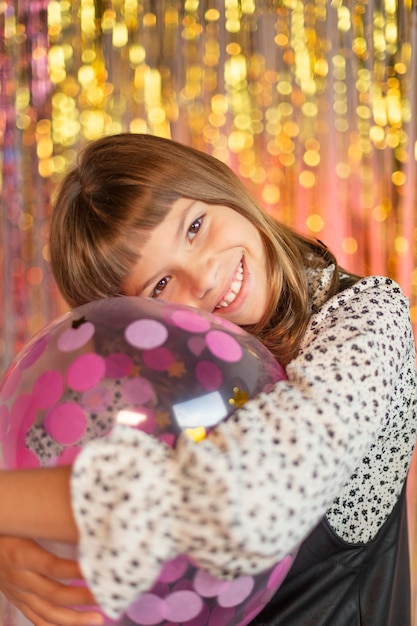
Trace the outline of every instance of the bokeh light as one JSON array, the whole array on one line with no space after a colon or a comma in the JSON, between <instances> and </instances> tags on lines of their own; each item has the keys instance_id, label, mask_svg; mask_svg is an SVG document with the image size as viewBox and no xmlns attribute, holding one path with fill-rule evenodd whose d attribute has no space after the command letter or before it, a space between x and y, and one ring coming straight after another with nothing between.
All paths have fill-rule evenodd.
<instances>
[{"instance_id":1,"label":"bokeh light","mask_svg":"<svg viewBox=\"0 0 417 626\"><path fill-rule=\"evenodd\" d=\"M45 249L50 205L58 180L74 160L80 145L104 134L126 131L171 137L214 155L231 166L269 213L305 234L319 236L339 257L341 264L363 275L371 272L388 274L400 282L415 306L415 239L417 138L415 121L416 25L411 4L383 3L360 3L289 0L187 0L179 3L164 0L154 5L142 0L117 0L105 2L57 0L19 3L8 0L0 3L0 21L2 50L0 112L2 211L2 288L10 296L2 301L0 320L4 346L2 367L37 328L34 322L44 324L64 308L51 278ZM23 263L22 272L11 274L8 269L16 259Z\"/></svg>"}]
</instances>

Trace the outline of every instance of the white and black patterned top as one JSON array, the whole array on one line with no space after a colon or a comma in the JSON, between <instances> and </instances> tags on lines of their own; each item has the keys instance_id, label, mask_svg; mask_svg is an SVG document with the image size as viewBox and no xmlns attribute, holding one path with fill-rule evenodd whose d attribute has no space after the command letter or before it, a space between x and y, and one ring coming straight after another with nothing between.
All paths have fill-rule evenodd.
<instances>
[{"instance_id":1,"label":"white and black patterned top","mask_svg":"<svg viewBox=\"0 0 417 626\"><path fill-rule=\"evenodd\" d=\"M287 367L288 381L279 381L271 391L251 400L197 444L183 435L174 450L143 433L125 426L116 426L110 437L88 443L75 462L72 479L73 506L80 532L80 559L84 574L103 609L113 618L122 613L140 592L149 589L163 562L185 552L213 575L227 577L260 571L276 562L300 543L325 514L334 531L348 543L367 542L373 538L392 510L403 487L416 438L416 380L415 351L407 300L392 279L370 276L322 304L332 267L319 276L310 275L314 311L297 357Z\"/></svg>"}]
</instances>

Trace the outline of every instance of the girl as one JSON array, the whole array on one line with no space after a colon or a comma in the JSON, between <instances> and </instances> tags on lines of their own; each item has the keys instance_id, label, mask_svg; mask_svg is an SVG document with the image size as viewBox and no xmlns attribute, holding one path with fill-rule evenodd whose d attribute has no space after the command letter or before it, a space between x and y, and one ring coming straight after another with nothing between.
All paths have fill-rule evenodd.
<instances>
[{"instance_id":1,"label":"girl","mask_svg":"<svg viewBox=\"0 0 417 626\"><path fill-rule=\"evenodd\" d=\"M215 576L231 577L267 568L301 543L293 568L271 603L252 623L260 625L405 626L410 623L410 589L405 500L405 485L416 434L416 381L415 352L407 300L393 281L383 277L360 278L342 270L324 244L297 235L262 212L230 169L216 159L172 141L148 135L123 134L94 141L82 152L77 166L66 177L57 196L51 224L50 248L52 267L61 292L73 307L102 297L125 294L164 299L213 312L251 331L286 367L288 379L250 401L197 445L183 436L174 451L138 431L116 426L109 438L87 444L71 471L70 467L0 475L0 497L13 504L13 490L19 489L19 508L1 514L0 533L73 541L79 538L81 569L102 608L116 618L140 592L148 589L163 562L185 552ZM85 616L54 606L54 624L81 624ZM22 586L18 580L12 591L19 599ZM40 512L46 499L47 513ZM33 597L40 596L39 583Z\"/></svg>"}]
</instances>

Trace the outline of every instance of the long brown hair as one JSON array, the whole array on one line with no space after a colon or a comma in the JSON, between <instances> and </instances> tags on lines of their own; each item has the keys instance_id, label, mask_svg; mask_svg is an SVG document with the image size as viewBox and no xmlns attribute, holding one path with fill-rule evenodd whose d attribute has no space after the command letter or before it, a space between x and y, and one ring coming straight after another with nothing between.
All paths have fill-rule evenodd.
<instances>
[{"instance_id":1,"label":"long brown hair","mask_svg":"<svg viewBox=\"0 0 417 626\"><path fill-rule=\"evenodd\" d=\"M64 178L55 200L50 229L50 256L53 273L63 296L72 307L101 298L121 295L121 285L140 256L141 246L152 229L162 221L178 197L191 198L210 204L225 205L235 210L252 222L261 234L269 265L271 292L269 309L259 323L247 329L260 339L283 364L287 363L297 352L311 312L305 271L307 267L320 268L333 264L335 268L328 296L334 295L340 288L338 267L335 258L322 243L307 239L276 221L260 208L236 175L223 163L209 155L171 140L149 135L123 133L102 138L87 145L79 156L77 164ZM350 283L358 278L351 276Z\"/></svg>"}]
</instances>

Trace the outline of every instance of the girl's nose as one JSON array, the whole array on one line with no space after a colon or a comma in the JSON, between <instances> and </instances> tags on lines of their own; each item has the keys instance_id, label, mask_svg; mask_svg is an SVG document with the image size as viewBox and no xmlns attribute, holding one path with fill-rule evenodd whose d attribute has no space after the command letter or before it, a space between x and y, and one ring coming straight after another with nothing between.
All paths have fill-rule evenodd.
<instances>
[{"instance_id":1,"label":"girl's nose","mask_svg":"<svg viewBox=\"0 0 417 626\"><path fill-rule=\"evenodd\" d=\"M217 284L218 278L218 264L215 258L210 259L200 259L198 263L193 263L188 267L190 295L197 300L202 300L210 294Z\"/></svg>"}]
</instances>

